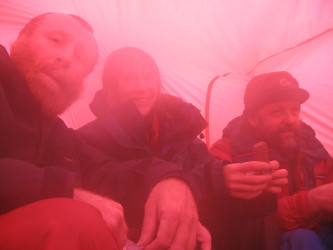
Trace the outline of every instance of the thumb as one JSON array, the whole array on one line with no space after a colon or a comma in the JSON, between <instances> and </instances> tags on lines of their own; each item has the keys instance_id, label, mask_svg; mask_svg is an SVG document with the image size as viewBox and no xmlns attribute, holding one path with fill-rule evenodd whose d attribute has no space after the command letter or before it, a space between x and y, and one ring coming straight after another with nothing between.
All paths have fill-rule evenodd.
<instances>
[{"instance_id":1,"label":"thumb","mask_svg":"<svg viewBox=\"0 0 333 250\"><path fill-rule=\"evenodd\" d=\"M197 234L197 240L201 245L201 250L210 250L211 248L211 236L208 230L207 230L200 222L199 227Z\"/></svg>"},{"instance_id":2,"label":"thumb","mask_svg":"<svg viewBox=\"0 0 333 250\"><path fill-rule=\"evenodd\" d=\"M239 166L238 166L241 170L241 171L245 173L248 172L259 170L261 171L274 169L276 167L275 163L273 164L268 163L259 161L248 161L250 162L239 163Z\"/></svg>"}]
</instances>

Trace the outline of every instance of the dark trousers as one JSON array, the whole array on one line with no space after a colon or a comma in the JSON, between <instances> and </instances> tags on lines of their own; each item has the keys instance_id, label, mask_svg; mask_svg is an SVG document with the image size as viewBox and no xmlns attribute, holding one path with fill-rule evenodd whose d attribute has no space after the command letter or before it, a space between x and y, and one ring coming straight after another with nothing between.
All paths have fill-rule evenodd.
<instances>
[{"instance_id":1,"label":"dark trousers","mask_svg":"<svg viewBox=\"0 0 333 250\"><path fill-rule=\"evenodd\" d=\"M282 235L281 246L280 250L333 250L333 230L328 227L321 227L319 230L315 231L307 229L298 229L287 232Z\"/></svg>"}]
</instances>

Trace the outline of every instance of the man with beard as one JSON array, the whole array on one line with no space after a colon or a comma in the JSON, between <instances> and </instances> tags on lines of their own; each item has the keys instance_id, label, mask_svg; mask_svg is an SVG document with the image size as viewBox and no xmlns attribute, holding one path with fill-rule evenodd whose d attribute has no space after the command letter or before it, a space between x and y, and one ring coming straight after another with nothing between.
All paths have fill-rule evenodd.
<instances>
[{"instance_id":1,"label":"man with beard","mask_svg":"<svg viewBox=\"0 0 333 250\"><path fill-rule=\"evenodd\" d=\"M121 205L111 200L81 189L84 177L79 175L83 155L79 156L81 145L57 115L61 113L78 98L83 86L83 80L93 69L98 57L97 46L91 26L78 16L58 13L47 13L34 18L25 26L12 46L10 58L4 47L0 46L0 139L0 184L0 249L119 249L125 244L127 228Z\"/></svg>"},{"instance_id":2,"label":"man with beard","mask_svg":"<svg viewBox=\"0 0 333 250\"><path fill-rule=\"evenodd\" d=\"M79 97L84 79L92 70L98 56L96 43L90 25L77 16L58 13L48 13L36 17L27 23L12 46L10 57L4 47L0 46L0 146L0 214L0 249L121 249L125 243L127 230L121 205L108 198L100 196L94 193L105 193L106 188L110 197L118 201L133 199L133 203L144 216L143 234L149 249L164 249L170 247L174 249L193 249L197 241L209 247L211 239L209 233L199 223L196 205L193 195L180 168L175 164L171 166L164 161L153 157L146 159L129 161L122 164L83 143L71 129L67 128L61 119L57 117ZM263 164L265 168L270 168L269 164ZM147 168L151 174L146 176ZM136 192L139 186L141 192Z\"/></svg>"},{"instance_id":3,"label":"man with beard","mask_svg":"<svg viewBox=\"0 0 333 250\"><path fill-rule=\"evenodd\" d=\"M282 191L278 200L278 209L275 221L279 226L282 233L281 244L281 249L326 249L333 249L332 241L333 237L331 220L333 209L333 161L323 146L317 139L312 128L300 119L301 104L309 98L309 94L306 90L299 88L298 82L290 73L282 71L262 74L254 77L248 84L245 91L244 100L245 107L243 115L232 120L223 131L223 137L213 145L210 151L216 159L221 159L231 162L242 162L255 160L253 147L256 143L263 142L267 144L268 160L278 160L281 168L288 170L288 184ZM245 188L239 184L233 187L239 191ZM272 173L258 172L252 172L247 174L276 174Z\"/></svg>"}]
</instances>

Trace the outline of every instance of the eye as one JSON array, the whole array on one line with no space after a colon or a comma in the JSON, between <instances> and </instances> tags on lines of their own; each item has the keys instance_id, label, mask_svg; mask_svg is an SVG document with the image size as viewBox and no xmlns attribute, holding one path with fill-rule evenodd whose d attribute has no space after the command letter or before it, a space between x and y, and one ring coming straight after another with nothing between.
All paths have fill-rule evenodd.
<instances>
[{"instance_id":1,"label":"eye","mask_svg":"<svg viewBox=\"0 0 333 250\"><path fill-rule=\"evenodd\" d=\"M66 35L62 32L56 31L52 31L48 33L47 32L46 39L51 43L55 45L61 45L63 44L68 40Z\"/></svg>"},{"instance_id":2,"label":"eye","mask_svg":"<svg viewBox=\"0 0 333 250\"><path fill-rule=\"evenodd\" d=\"M123 74L121 77L122 80L127 82L131 82L135 81L135 79L134 75L130 74Z\"/></svg>"},{"instance_id":3,"label":"eye","mask_svg":"<svg viewBox=\"0 0 333 250\"><path fill-rule=\"evenodd\" d=\"M55 36L51 36L48 38L50 42L56 45L60 45L64 42L63 41L60 37Z\"/></svg>"},{"instance_id":4,"label":"eye","mask_svg":"<svg viewBox=\"0 0 333 250\"><path fill-rule=\"evenodd\" d=\"M297 107L293 107L291 110L292 114L294 115L298 115L300 112L300 107L299 106Z\"/></svg>"},{"instance_id":5,"label":"eye","mask_svg":"<svg viewBox=\"0 0 333 250\"><path fill-rule=\"evenodd\" d=\"M283 111L282 109L278 108L271 110L270 113L271 115L276 116L280 115Z\"/></svg>"}]
</instances>

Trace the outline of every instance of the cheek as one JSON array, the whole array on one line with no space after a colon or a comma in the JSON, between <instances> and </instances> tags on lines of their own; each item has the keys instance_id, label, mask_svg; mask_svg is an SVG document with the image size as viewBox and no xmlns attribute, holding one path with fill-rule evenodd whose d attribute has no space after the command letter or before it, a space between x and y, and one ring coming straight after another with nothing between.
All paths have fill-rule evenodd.
<instances>
[{"instance_id":1,"label":"cheek","mask_svg":"<svg viewBox=\"0 0 333 250\"><path fill-rule=\"evenodd\" d=\"M120 103L128 101L130 99L131 99L133 91L131 89L127 88L119 88L118 91L118 95L117 97L120 102Z\"/></svg>"},{"instance_id":2,"label":"cheek","mask_svg":"<svg viewBox=\"0 0 333 250\"><path fill-rule=\"evenodd\" d=\"M257 127L259 134L260 134L265 138L267 139L273 137L277 132L279 128L279 126L277 122L273 122L272 120L267 121L266 119L266 121L262 121L258 123L258 127Z\"/></svg>"}]
</instances>

